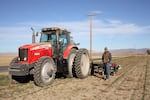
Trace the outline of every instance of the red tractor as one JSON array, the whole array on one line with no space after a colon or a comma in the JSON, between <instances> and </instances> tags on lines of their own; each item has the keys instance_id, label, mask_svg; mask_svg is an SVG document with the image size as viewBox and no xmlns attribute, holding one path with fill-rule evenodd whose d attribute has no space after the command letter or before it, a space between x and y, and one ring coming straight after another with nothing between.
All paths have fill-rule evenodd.
<instances>
[{"instance_id":1,"label":"red tractor","mask_svg":"<svg viewBox=\"0 0 150 100\"><path fill-rule=\"evenodd\" d=\"M56 27L51 27L53 28L43 28L41 31L40 43L34 43L21 46L18 50L18 57L14 58L11 62L10 64L9 71L11 78L12 82L17 82L22 83L28 80L32 77L35 84L39 86L45 86L51 84L54 79L55 79L56 75L56 73L61 73L67 77L69 77L86 78L88 75L90 71L90 62L89 57L88 50L84 49L79 49L70 36L70 32L65 29L60 28Z\"/></svg>"}]
</instances>

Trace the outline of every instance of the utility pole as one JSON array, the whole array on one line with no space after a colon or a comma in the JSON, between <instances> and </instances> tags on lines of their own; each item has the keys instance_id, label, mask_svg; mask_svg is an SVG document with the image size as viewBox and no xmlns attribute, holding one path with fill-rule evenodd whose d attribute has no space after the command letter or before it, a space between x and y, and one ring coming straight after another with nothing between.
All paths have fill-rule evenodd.
<instances>
[{"instance_id":1,"label":"utility pole","mask_svg":"<svg viewBox=\"0 0 150 100\"><path fill-rule=\"evenodd\" d=\"M88 15L90 18L90 60L92 60L92 17L96 15L97 14L91 13L88 14Z\"/></svg>"}]
</instances>

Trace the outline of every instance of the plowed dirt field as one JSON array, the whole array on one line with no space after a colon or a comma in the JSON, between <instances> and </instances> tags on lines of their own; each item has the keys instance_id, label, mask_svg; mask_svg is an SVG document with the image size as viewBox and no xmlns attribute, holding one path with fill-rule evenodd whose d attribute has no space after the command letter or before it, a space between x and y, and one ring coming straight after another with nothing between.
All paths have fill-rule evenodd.
<instances>
[{"instance_id":1,"label":"plowed dirt field","mask_svg":"<svg viewBox=\"0 0 150 100\"><path fill-rule=\"evenodd\" d=\"M6 86L0 87L0 100L150 100L150 56L128 56L130 57L125 57L114 60L113 62L121 65L123 67L114 75L116 76L111 76L110 80L109 81L105 81L101 75L91 76L85 79L69 78L56 78L52 85L45 87L41 87L35 86L33 82L32 81L28 83L24 84L12 84L8 86Z\"/></svg>"}]
</instances>

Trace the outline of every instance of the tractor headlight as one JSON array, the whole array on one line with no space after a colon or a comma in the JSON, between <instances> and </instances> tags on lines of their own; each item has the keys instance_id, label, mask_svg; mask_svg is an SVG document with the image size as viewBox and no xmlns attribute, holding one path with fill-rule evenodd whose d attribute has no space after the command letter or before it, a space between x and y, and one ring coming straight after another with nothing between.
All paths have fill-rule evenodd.
<instances>
[{"instance_id":1,"label":"tractor headlight","mask_svg":"<svg viewBox=\"0 0 150 100\"><path fill-rule=\"evenodd\" d=\"M27 57L24 57L24 61L28 60L27 59Z\"/></svg>"}]
</instances>

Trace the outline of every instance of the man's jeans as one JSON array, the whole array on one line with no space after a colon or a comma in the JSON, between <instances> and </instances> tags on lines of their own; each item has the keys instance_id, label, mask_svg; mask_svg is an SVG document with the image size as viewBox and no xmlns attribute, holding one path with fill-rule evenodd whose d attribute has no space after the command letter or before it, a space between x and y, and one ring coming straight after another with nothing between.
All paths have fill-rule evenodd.
<instances>
[{"instance_id":1,"label":"man's jeans","mask_svg":"<svg viewBox=\"0 0 150 100\"><path fill-rule=\"evenodd\" d=\"M110 63L104 63L104 74L106 75L106 79L109 79L110 73Z\"/></svg>"}]
</instances>

